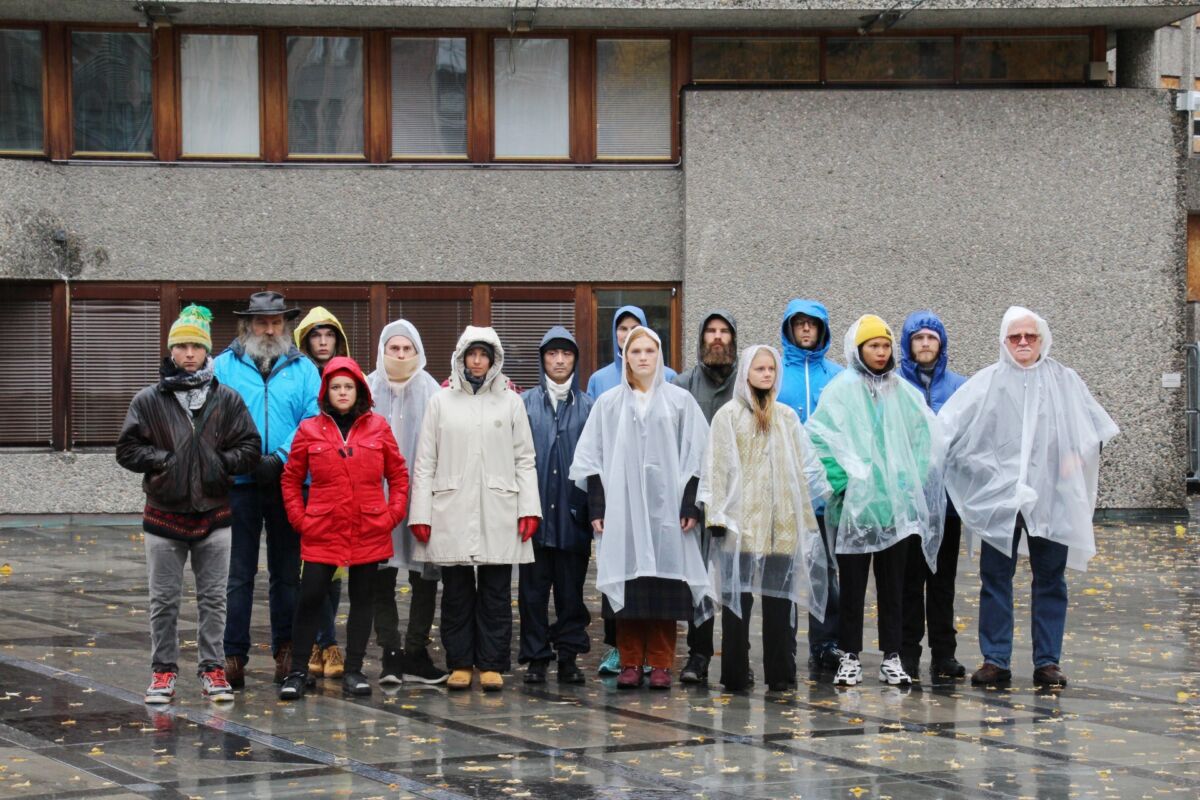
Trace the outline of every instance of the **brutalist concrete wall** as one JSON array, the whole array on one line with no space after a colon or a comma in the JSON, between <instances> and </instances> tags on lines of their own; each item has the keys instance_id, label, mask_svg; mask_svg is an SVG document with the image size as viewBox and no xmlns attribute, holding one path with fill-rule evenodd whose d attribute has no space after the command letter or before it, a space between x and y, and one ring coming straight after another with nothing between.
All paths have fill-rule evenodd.
<instances>
[{"instance_id":1,"label":"brutalist concrete wall","mask_svg":"<svg viewBox=\"0 0 1200 800\"><path fill-rule=\"evenodd\" d=\"M678 170L419 169L314 167L219 167L57 164L0 159L0 278L55 278L59 272L78 280L493 281L679 280L682 261L682 179ZM51 245L56 228L67 233L65 256Z\"/></svg>"},{"instance_id":2,"label":"brutalist concrete wall","mask_svg":"<svg viewBox=\"0 0 1200 800\"><path fill-rule=\"evenodd\" d=\"M679 170L462 170L344 169L54 165L42 162L0 160L0 279L259 281L678 281L682 275L682 178ZM111 453L0 453L0 513L125 513L142 508L138 477L117 467ZM54 244L55 230L67 233L64 245Z\"/></svg>"},{"instance_id":3,"label":"brutalist concrete wall","mask_svg":"<svg viewBox=\"0 0 1200 800\"><path fill-rule=\"evenodd\" d=\"M879 313L898 329L908 311L931 306L947 321L952 367L968 374L997 359L999 319L1009 304L1027 305L1047 318L1055 335L1053 356L1077 369L1123 430L1104 454L1099 500L1102 507L1183 507L1185 463L1184 390L1164 387L1163 375L1183 371L1185 243L1183 116L1175 113L1170 93L1151 90L1098 90L690 92L685 102L686 353L694 352L696 326L706 306L724 306L739 316L741 344L779 341L781 312L791 296L820 298L831 308L835 356L841 361L842 337L850 322L865 312Z\"/></svg>"}]
</instances>

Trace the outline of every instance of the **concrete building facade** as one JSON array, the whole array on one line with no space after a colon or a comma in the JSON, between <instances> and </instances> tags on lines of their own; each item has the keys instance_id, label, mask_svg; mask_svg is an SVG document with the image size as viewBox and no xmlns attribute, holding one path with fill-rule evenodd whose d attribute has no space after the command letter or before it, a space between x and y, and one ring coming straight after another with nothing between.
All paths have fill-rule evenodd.
<instances>
[{"instance_id":1,"label":"concrete building facade","mask_svg":"<svg viewBox=\"0 0 1200 800\"><path fill-rule=\"evenodd\" d=\"M875 7L860 2L556 1L502 5L444 0L196 1L140 16L125 2L0 0L0 31L37 30L45 49L43 150L0 157L0 340L22 344L0 355L4 375L37 374L0 385L1 513L128 512L140 507L138 480L115 465L106 439L134 389L152 379L165 328L182 302L207 301L220 316L256 287L280 287L301 306L336 303L352 320L355 355L369 363L378 329L401 313L449 340L467 322L496 324L521 359L546 325L565 320L580 334L585 372L612 357L606 329L615 303L645 298L669 336L674 367L689 366L704 309L720 305L739 315L742 342L778 343L780 314L791 296L815 296L830 305L835 342L860 313L877 312L897 326L910 310L932 306L948 322L953 367L968 374L996 358L999 317L1010 303L1028 305L1047 317L1055 333L1055 356L1078 370L1124 431L1103 456L1102 507L1180 509L1185 493L1184 343L1189 340L1187 211L1192 208L1189 119L1161 81L1165 37L1194 37L1196 4L1177 2L906 2ZM188 62L180 45L189 34L257 36L262 149L252 157L188 157ZM408 78L395 67L406 43L426 36L463 42L466 110L461 154L432 158L395 157ZM361 144L351 154L293 152L306 131L291 47L310 39L326 46L363 42ZM145 32L155 49L145 131L84 104L87 31ZM508 38L569 42L538 65L561 65L565 93L517 100L505 71L525 79ZM511 109L563 124L562 149L554 157L504 156L506 125L544 144ZM94 120L152 145L143 153L91 152L79 146Z\"/></svg>"}]
</instances>

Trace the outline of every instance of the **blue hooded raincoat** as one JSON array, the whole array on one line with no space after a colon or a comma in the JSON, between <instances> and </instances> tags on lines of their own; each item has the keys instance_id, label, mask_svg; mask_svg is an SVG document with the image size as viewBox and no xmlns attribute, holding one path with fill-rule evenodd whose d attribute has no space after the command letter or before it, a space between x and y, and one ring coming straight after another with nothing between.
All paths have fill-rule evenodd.
<instances>
[{"instance_id":1,"label":"blue hooded raincoat","mask_svg":"<svg viewBox=\"0 0 1200 800\"><path fill-rule=\"evenodd\" d=\"M614 361L592 374L589 380L586 392L591 398L596 399L606 391L617 386L621 383L623 364L623 359L621 351L617 344L616 328L621 317L629 314L634 316L643 327L649 328L645 314L641 308L628 304L617 309L612 320L612 340L614 352ZM677 373L664 363L664 380L670 382L676 377Z\"/></svg>"},{"instance_id":2,"label":"blue hooded raincoat","mask_svg":"<svg viewBox=\"0 0 1200 800\"><path fill-rule=\"evenodd\" d=\"M784 366L781 386L777 401L794 409L798 414L802 423L806 423L810 415L816 408L821 394L825 387L844 368L826 357L831 343L828 312L824 305L814 300L794 299L788 305L781 323L781 338ZM803 314L820 320L824 327L824 332L816 348L811 350L801 348L791 340L791 319L798 314Z\"/></svg>"},{"instance_id":3,"label":"blue hooded raincoat","mask_svg":"<svg viewBox=\"0 0 1200 800\"><path fill-rule=\"evenodd\" d=\"M912 312L905 320L900 338L901 360L900 366L903 377L921 392L932 411L936 414L956 390L966 382L965 377L948 369L948 337L943 323L935 313L929 310ZM928 329L937 333L941 341L939 356L933 370L930 383L927 387L919 373L919 367L912 357L910 341L912 336L921 329Z\"/></svg>"},{"instance_id":4,"label":"blue hooded raincoat","mask_svg":"<svg viewBox=\"0 0 1200 800\"><path fill-rule=\"evenodd\" d=\"M554 408L547 391L541 354L553 339L564 339L574 344L578 357L578 346L572 334L565 327L555 326L546 332L539 347L539 383L522 394L531 429L536 455L536 467L542 510L542 522L533 540L536 546L590 554L592 543L592 531L587 511L587 493L567 478L578 441L593 405L593 399L579 389L577 372L572 374L570 394Z\"/></svg>"},{"instance_id":5,"label":"blue hooded raincoat","mask_svg":"<svg viewBox=\"0 0 1200 800\"><path fill-rule=\"evenodd\" d=\"M286 463L295 433L301 421L319 414L318 399L322 380L315 365L294 346L277 359L269 375L265 379L251 357L246 355L240 341L236 340L214 360L214 373L219 382L238 392L254 420L262 439L263 455L276 454ZM242 475L235 479L239 484L253 481L252 476Z\"/></svg>"}]
</instances>

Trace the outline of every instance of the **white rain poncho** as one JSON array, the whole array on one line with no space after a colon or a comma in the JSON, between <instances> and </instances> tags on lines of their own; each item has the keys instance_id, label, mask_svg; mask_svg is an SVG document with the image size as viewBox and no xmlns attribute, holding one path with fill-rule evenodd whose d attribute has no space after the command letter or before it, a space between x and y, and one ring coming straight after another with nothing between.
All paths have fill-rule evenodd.
<instances>
[{"instance_id":1,"label":"white rain poncho","mask_svg":"<svg viewBox=\"0 0 1200 800\"><path fill-rule=\"evenodd\" d=\"M936 557L942 539L945 503L942 475L944 444L940 426L918 390L901 377L895 367L898 352L893 337L893 357L890 368L882 375L874 375L864 365L854 342L862 317L850 327L843 344L848 367L829 383L806 427L826 469L835 496L828 506L825 519L836 529L836 554L861 554L881 551L913 535L921 536L923 553L931 570L936 570Z\"/></svg>"},{"instance_id":2,"label":"white rain poncho","mask_svg":"<svg viewBox=\"0 0 1200 800\"><path fill-rule=\"evenodd\" d=\"M822 464L795 410L776 401L782 374L782 358L773 347L752 344L741 353L732 399L721 407L712 419L707 454L697 499L705 507L705 524L726 528L726 536L714 540L710 556L713 578L721 603L740 618L742 592L784 599L803 605L819 620L824 619L828 586L826 561L813 508L813 499L828 500L830 490ZM752 361L759 352L768 352L776 363L776 380L769 393L769 402L773 405L770 430L765 434L759 431L753 409L754 400L748 378Z\"/></svg>"},{"instance_id":3,"label":"white rain poncho","mask_svg":"<svg viewBox=\"0 0 1200 800\"><path fill-rule=\"evenodd\" d=\"M1004 314L1000 331L1000 360L971 377L942 408L939 416L948 440L945 484L963 522L972 554L981 540L1010 555L1017 514L1022 514L1029 536L1040 536L1067 546L1069 567L1083 571L1096 551L1092 522L1097 496L1100 447L1120 431L1075 371L1050 358L1051 333L1044 319L1025 308L1012 307ZM1017 320L1033 319L1041 336L1041 358L1028 369L1016 363L1004 343L1009 329ZM1022 539L1019 552L1027 554L1027 539Z\"/></svg>"},{"instance_id":4,"label":"white rain poncho","mask_svg":"<svg viewBox=\"0 0 1200 800\"><path fill-rule=\"evenodd\" d=\"M577 445L569 477L583 487L588 476L600 475L605 493L604 533L597 539L597 588L606 596L614 613L625 607L625 583L637 578L654 577L684 581L690 590L698 621L711 615L714 595L700 550L698 527L685 533L680 526L680 511L687 483L701 472L709 428L700 408L689 392L665 382L661 341L653 331L639 327L629 333L626 342L634 341L636 331L646 331L659 345L658 364L648 396L634 391L623 374L619 385L603 393L595 403Z\"/></svg>"},{"instance_id":5,"label":"white rain poncho","mask_svg":"<svg viewBox=\"0 0 1200 800\"><path fill-rule=\"evenodd\" d=\"M366 378L374 400L374 410L388 420L402 455L411 470L416 456L420 430L428 400L440 389L439 383L426 371L426 357L421 338L415 327L405 319L387 324L381 333L377 349L376 369ZM404 336L411 340L417 352L418 363L416 370L400 389L389 380L384 366L385 345L393 336ZM392 532L394 556L386 563L388 567L421 573L426 579L438 579L440 571L436 565L424 563L414 558L416 541L409 531L406 518Z\"/></svg>"}]
</instances>

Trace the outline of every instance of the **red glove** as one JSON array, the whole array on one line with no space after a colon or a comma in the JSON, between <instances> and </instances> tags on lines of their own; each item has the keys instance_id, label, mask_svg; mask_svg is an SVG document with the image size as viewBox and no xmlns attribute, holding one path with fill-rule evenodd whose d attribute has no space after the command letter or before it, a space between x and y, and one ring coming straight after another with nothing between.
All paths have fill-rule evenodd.
<instances>
[{"instance_id":1,"label":"red glove","mask_svg":"<svg viewBox=\"0 0 1200 800\"><path fill-rule=\"evenodd\" d=\"M523 543L530 540L535 534L539 527L540 519L536 517L528 516L530 517L521 517L518 522L518 531Z\"/></svg>"},{"instance_id":2,"label":"red glove","mask_svg":"<svg viewBox=\"0 0 1200 800\"><path fill-rule=\"evenodd\" d=\"M428 543L431 535L431 527L426 524L414 524L410 526L410 530L413 536L421 543Z\"/></svg>"}]
</instances>

